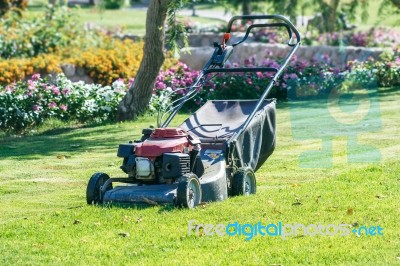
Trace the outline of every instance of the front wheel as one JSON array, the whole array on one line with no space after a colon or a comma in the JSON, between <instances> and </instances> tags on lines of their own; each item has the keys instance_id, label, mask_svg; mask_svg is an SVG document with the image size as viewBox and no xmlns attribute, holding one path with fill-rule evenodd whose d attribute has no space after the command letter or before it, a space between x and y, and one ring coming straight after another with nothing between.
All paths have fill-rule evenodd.
<instances>
[{"instance_id":1,"label":"front wheel","mask_svg":"<svg viewBox=\"0 0 400 266\"><path fill-rule=\"evenodd\" d=\"M97 204L102 203L102 197L100 189L110 177L107 174L99 172L101 173L96 173L92 175L87 186L86 194L87 204ZM112 188L112 184L110 183L107 187L106 191L111 190Z\"/></svg>"},{"instance_id":2,"label":"front wheel","mask_svg":"<svg viewBox=\"0 0 400 266\"><path fill-rule=\"evenodd\" d=\"M242 167L238 169L238 171L234 174L233 178L232 189L232 195L235 196L243 195L248 196L251 194L255 194L256 192L256 181L254 172L251 168L247 167Z\"/></svg>"},{"instance_id":3,"label":"front wheel","mask_svg":"<svg viewBox=\"0 0 400 266\"><path fill-rule=\"evenodd\" d=\"M189 208L193 208L200 204L201 200L202 191L201 190L201 186L199 180L195 174L188 174L183 176L182 180L179 182L177 190L177 194L176 205L179 207Z\"/></svg>"}]
</instances>

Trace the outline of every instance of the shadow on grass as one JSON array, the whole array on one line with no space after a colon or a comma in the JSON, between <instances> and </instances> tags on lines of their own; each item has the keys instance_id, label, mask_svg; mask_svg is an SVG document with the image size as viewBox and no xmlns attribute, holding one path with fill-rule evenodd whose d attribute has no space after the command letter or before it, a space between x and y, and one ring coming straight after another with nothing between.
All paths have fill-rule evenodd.
<instances>
[{"instance_id":1,"label":"shadow on grass","mask_svg":"<svg viewBox=\"0 0 400 266\"><path fill-rule=\"evenodd\" d=\"M386 94L396 92L400 92L400 88L398 87L382 87L381 89L380 87L378 93L381 94Z\"/></svg>"},{"instance_id":2,"label":"shadow on grass","mask_svg":"<svg viewBox=\"0 0 400 266\"><path fill-rule=\"evenodd\" d=\"M93 151L104 152L110 150L117 150L119 144L135 139L132 134L130 139L125 139L120 135L126 135L126 128L120 127L115 123L113 124L109 123L100 125L91 125L79 127L66 127L47 130L39 134L24 136L7 136L0 140L0 158L18 157L18 159L37 159L43 156L78 154L80 153Z\"/></svg>"}]
</instances>

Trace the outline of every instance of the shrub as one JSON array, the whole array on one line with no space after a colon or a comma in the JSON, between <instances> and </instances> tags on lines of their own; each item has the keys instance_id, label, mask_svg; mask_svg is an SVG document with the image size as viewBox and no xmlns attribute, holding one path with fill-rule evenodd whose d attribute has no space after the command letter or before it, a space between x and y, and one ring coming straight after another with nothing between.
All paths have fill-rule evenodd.
<instances>
[{"instance_id":1,"label":"shrub","mask_svg":"<svg viewBox=\"0 0 400 266\"><path fill-rule=\"evenodd\" d=\"M352 76L355 81L360 84L364 84L364 83L372 80L379 86L387 87L400 85L400 54L398 50L394 50L394 51L383 53L380 61L369 60L365 62L352 62L349 66L349 76Z\"/></svg>"},{"instance_id":2,"label":"shrub","mask_svg":"<svg viewBox=\"0 0 400 266\"><path fill-rule=\"evenodd\" d=\"M329 58L324 62L310 62L293 57L288 67L278 80L273 88L269 97L284 100L291 98L298 99L312 97L317 97L328 94L333 90L347 91L361 87L368 88L379 86L393 86L400 85L400 58L397 51L383 55L381 61L376 62L372 60L363 63L353 62L344 69L334 68L329 64ZM244 73L218 74L199 89L199 93L185 106L192 111L211 99L258 99L264 91L272 75L271 73ZM150 108L154 112L161 106L163 101L167 104L181 96L185 93L185 88L190 86L199 73L181 63L168 70L160 72L154 87ZM280 62L272 59L267 59L260 65L267 67L277 67ZM248 67L255 66L255 59L249 59L244 62L243 66ZM171 99L165 98L171 93ZM238 67L236 63L230 67Z\"/></svg>"},{"instance_id":3,"label":"shrub","mask_svg":"<svg viewBox=\"0 0 400 266\"><path fill-rule=\"evenodd\" d=\"M25 10L28 4L28 0L0 0L0 17L4 16L8 11L12 10L16 12L17 14L21 15L21 11Z\"/></svg>"},{"instance_id":4,"label":"shrub","mask_svg":"<svg viewBox=\"0 0 400 266\"><path fill-rule=\"evenodd\" d=\"M13 83L11 82L22 80L36 73L61 73L60 62L60 57L56 55L48 54L49 55L44 55L40 55L36 57L30 58L18 58L7 60L0 60L0 67L1 71L0 78L0 84L5 85Z\"/></svg>"},{"instance_id":5,"label":"shrub","mask_svg":"<svg viewBox=\"0 0 400 266\"><path fill-rule=\"evenodd\" d=\"M0 58L8 59L13 58L25 58L38 56L40 54L58 54L67 49L79 48L79 50L85 50L94 47L100 47L107 44L103 34L97 31L91 30L85 30L82 25L78 23L76 13L72 12L67 7L57 8L51 6L47 8L44 14L31 19L12 14L0 20Z\"/></svg>"},{"instance_id":6,"label":"shrub","mask_svg":"<svg viewBox=\"0 0 400 266\"><path fill-rule=\"evenodd\" d=\"M43 75L50 73L61 73L60 64L68 63L84 68L87 74L97 83L104 85L109 85L116 80L121 78L128 82L129 78L135 76L141 61L143 50L143 43L135 43L129 40L122 41L115 39L113 40L108 40L109 44L103 48L95 48L85 51L81 51L76 48L69 51L69 58L66 58L66 51L61 51L61 55L49 54L41 54L32 58L15 58L7 60L0 60L0 84L7 85L15 81L23 80L29 77L35 73L39 73ZM177 64L177 59L175 59L168 53L162 69L166 69Z\"/></svg>"},{"instance_id":7,"label":"shrub","mask_svg":"<svg viewBox=\"0 0 400 266\"><path fill-rule=\"evenodd\" d=\"M153 95L149 107L151 112L156 112L161 106L165 106L171 103L171 101L175 100L179 98L185 93L187 88L192 85L199 73L199 71L192 70L186 65L180 62L176 65L171 67L167 70L161 71L156 79L154 88L153 89ZM195 98L194 102L199 99L200 98Z\"/></svg>"},{"instance_id":8,"label":"shrub","mask_svg":"<svg viewBox=\"0 0 400 266\"><path fill-rule=\"evenodd\" d=\"M82 122L115 120L118 105L128 89L132 84L133 79L129 79L129 84L122 79L118 79L109 86L104 86L79 82L74 83L65 78L63 74L57 76L53 82L42 78L36 73L30 80L14 83L5 87L0 86L0 129L10 131L21 131L40 124L47 119L54 118L62 120L77 120ZM308 62L294 57L284 74L280 78L270 96L283 100L289 97L303 98L308 97L317 97L335 90L347 91L361 87L368 88L379 86L394 86L400 84L400 58L398 52L383 54L382 61L377 62L371 61L363 63L353 62L345 69L334 69L327 62L323 63ZM259 98L271 76L269 73L258 73L248 74L236 73L232 75L216 75L214 79L206 82L202 88L198 88L199 92L186 107L193 112L206 101L210 99L250 99ZM179 63L169 69L161 72L157 78L149 107L151 112L155 112L161 105L170 103L183 95L186 88L193 84L199 72L191 70L184 63ZM263 62L262 66L276 67L279 61L268 59ZM254 66L254 60L245 60L244 65L248 67ZM174 90L176 94L171 94Z\"/></svg>"},{"instance_id":9,"label":"shrub","mask_svg":"<svg viewBox=\"0 0 400 266\"><path fill-rule=\"evenodd\" d=\"M102 0L102 4L105 9L119 9L124 6L125 1L126 0Z\"/></svg>"},{"instance_id":10,"label":"shrub","mask_svg":"<svg viewBox=\"0 0 400 266\"><path fill-rule=\"evenodd\" d=\"M48 119L54 118L66 121L69 120L76 120L82 122L115 120L118 105L127 91L127 85L121 80L117 80L110 86L104 86L93 84L84 84L84 82L78 82L74 83L65 78L63 74L57 76L54 82L41 78L39 74L35 74L29 81L14 83L5 87L0 86L0 129L7 131L20 132L28 128L39 125Z\"/></svg>"},{"instance_id":11,"label":"shrub","mask_svg":"<svg viewBox=\"0 0 400 266\"><path fill-rule=\"evenodd\" d=\"M395 48L399 45L400 41L400 31L396 29L392 29L377 27L378 28L373 28L368 31L359 31L339 32L327 33L319 34L315 32L307 32L304 36L303 43L310 45L325 45L338 46L342 45L349 46L374 47L390 47Z\"/></svg>"},{"instance_id":12,"label":"shrub","mask_svg":"<svg viewBox=\"0 0 400 266\"><path fill-rule=\"evenodd\" d=\"M72 58L66 60L67 62L79 67L83 67L94 81L103 85L110 84L116 79L121 78L127 81L131 77L135 77L141 61L143 50L143 42L135 43L130 40L121 41L119 40L114 40L110 48L106 48L94 49L95 50L81 52L77 51Z\"/></svg>"}]
</instances>

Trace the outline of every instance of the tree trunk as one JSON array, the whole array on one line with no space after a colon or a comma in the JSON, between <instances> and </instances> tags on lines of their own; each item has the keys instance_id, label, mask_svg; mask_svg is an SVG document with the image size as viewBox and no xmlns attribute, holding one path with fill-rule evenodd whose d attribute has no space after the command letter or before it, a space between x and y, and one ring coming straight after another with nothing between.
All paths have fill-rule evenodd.
<instances>
[{"instance_id":1,"label":"tree trunk","mask_svg":"<svg viewBox=\"0 0 400 266\"><path fill-rule=\"evenodd\" d=\"M193 0L191 2L192 16L195 17L196 15L196 11L195 2L197 1Z\"/></svg>"},{"instance_id":2,"label":"tree trunk","mask_svg":"<svg viewBox=\"0 0 400 266\"><path fill-rule=\"evenodd\" d=\"M250 15L251 13L251 0L242 0L242 14L245 15Z\"/></svg>"},{"instance_id":3,"label":"tree trunk","mask_svg":"<svg viewBox=\"0 0 400 266\"><path fill-rule=\"evenodd\" d=\"M143 57L133 85L120 103L118 109L118 119L119 121L136 119L135 118L140 114L146 111L149 102L151 98L152 90L156 78L164 61L164 39L165 31L164 24L166 19L167 9L169 1L165 0L152 0L149 5L147 12L146 23L146 34L144 40Z\"/></svg>"},{"instance_id":4,"label":"tree trunk","mask_svg":"<svg viewBox=\"0 0 400 266\"><path fill-rule=\"evenodd\" d=\"M325 31L328 32L333 32L336 30L337 24L337 11L339 4L340 0L331 0L329 4L325 4L325 8L322 8L322 17L325 21L324 25L325 27Z\"/></svg>"}]
</instances>

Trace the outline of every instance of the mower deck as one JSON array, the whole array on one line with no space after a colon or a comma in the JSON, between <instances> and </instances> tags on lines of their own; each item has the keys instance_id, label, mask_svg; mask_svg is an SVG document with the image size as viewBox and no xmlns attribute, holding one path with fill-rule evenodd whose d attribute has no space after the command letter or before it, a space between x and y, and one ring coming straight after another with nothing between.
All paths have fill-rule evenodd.
<instances>
[{"instance_id":1,"label":"mower deck","mask_svg":"<svg viewBox=\"0 0 400 266\"><path fill-rule=\"evenodd\" d=\"M174 204L177 197L177 193L178 183L172 184L140 185L124 185L118 186L111 190L106 191L103 197L103 203L131 203L135 204L139 203L154 204ZM200 158L203 163L204 171L203 175L199 179L201 185L202 197L202 202L222 201L228 197L227 187L225 175L226 167L225 161L222 150L213 150L209 149L200 151Z\"/></svg>"}]
</instances>

